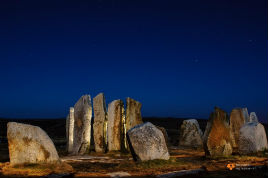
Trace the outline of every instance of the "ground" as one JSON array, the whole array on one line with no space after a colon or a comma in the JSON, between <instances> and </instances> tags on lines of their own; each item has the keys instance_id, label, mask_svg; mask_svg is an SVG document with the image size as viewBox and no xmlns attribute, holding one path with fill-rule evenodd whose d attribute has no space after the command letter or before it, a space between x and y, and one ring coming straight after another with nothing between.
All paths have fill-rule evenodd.
<instances>
[{"instance_id":1,"label":"ground","mask_svg":"<svg viewBox=\"0 0 268 178\"><path fill-rule=\"evenodd\" d=\"M137 162L133 161L131 154L117 152L107 153L97 153L93 151L88 156L69 156L66 154L65 125L64 127L65 120L58 119L46 121L38 120L21 120L17 122L28 123L39 126L45 130L50 136L55 144L63 163L59 165L28 165L24 167L19 167L11 168L8 162L9 160L7 144L3 125L8 121L2 120L1 126L3 129L1 129L0 156L0 176L5 177L15 176L16 177L26 177L28 176L37 177L49 174L60 174L67 170L72 173L69 177L111 177L107 174L115 172L127 172L133 177L154 177L158 175L175 171L186 170L199 169L206 170L196 175L190 175L186 177L260 177L264 177L267 171L267 152L261 152L257 154L249 156L242 156L235 154L231 156L219 158L206 158L203 149L185 148L179 147L176 145L179 132L178 130L182 121L183 120L165 119L167 120L147 119L155 124L167 128L170 139L170 151L171 159L167 161L162 160L158 160L143 162ZM237 166L232 171L227 166L228 164ZM204 130L205 123L199 121L202 130ZM73 166L73 170L68 166L69 165Z\"/></svg>"}]
</instances>

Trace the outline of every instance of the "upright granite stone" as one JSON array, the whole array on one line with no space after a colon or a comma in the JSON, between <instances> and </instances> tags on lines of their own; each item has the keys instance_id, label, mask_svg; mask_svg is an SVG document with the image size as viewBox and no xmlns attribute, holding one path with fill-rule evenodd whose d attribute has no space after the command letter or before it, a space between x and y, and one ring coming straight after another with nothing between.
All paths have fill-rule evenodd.
<instances>
[{"instance_id":1,"label":"upright granite stone","mask_svg":"<svg viewBox=\"0 0 268 178\"><path fill-rule=\"evenodd\" d=\"M59 157L57 152L53 143L49 137L40 127L24 124L13 122L9 122L7 125L7 134L9 153L10 160L10 164L13 165L37 163L54 163L59 161Z\"/></svg>"},{"instance_id":2,"label":"upright granite stone","mask_svg":"<svg viewBox=\"0 0 268 178\"><path fill-rule=\"evenodd\" d=\"M268 149L266 132L263 125L257 122L249 122L242 126L240 130L239 141L239 153L242 154L246 154L255 153L259 151L263 151L264 149Z\"/></svg>"},{"instance_id":3,"label":"upright granite stone","mask_svg":"<svg viewBox=\"0 0 268 178\"><path fill-rule=\"evenodd\" d=\"M124 113L124 105L122 101L123 100L115 100L108 105L108 127L107 131L108 139L108 150L110 151L114 151L121 150L121 144L123 139L122 120Z\"/></svg>"},{"instance_id":4,"label":"upright granite stone","mask_svg":"<svg viewBox=\"0 0 268 178\"><path fill-rule=\"evenodd\" d=\"M88 153L89 153L90 150L91 128L92 108L91 103L91 97L88 95L83 95L77 102L74 107L74 135L73 150L73 154L77 154L82 155Z\"/></svg>"},{"instance_id":5,"label":"upright granite stone","mask_svg":"<svg viewBox=\"0 0 268 178\"><path fill-rule=\"evenodd\" d=\"M93 134L94 134L95 150L97 152L105 152L107 144L106 142L107 140L107 128L105 128L107 125L107 118L106 107L105 98L103 93L99 93L93 100L94 115Z\"/></svg>"},{"instance_id":6,"label":"upright granite stone","mask_svg":"<svg viewBox=\"0 0 268 178\"><path fill-rule=\"evenodd\" d=\"M74 108L72 107L70 107L68 116L67 117L66 125L67 131L67 145L68 145L67 149L68 153L72 153L73 148L73 144L74 130Z\"/></svg>"},{"instance_id":7,"label":"upright granite stone","mask_svg":"<svg viewBox=\"0 0 268 178\"><path fill-rule=\"evenodd\" d=\"M159 130L163 133L167 147L169 148L170 144L168 135L166 129L164 127L156 126Z\"/></svg>"},{"instance_id":8,"label":"upright granite stone","mask_svg":"<svg viewBox=\"0 0 268 178\"><path fill-rule=\"evenodd\" d=\"M258 118L255 112L251 112L250 115L250 122L258 122Z\"/></svg>"},{"instance_id":9,"label":"upright granite stone","mask_svg":"<svg viewBox=\"0 0 268 178\"><path fill-rule=\"evenodd\" d=\"M196 119L190 119L188 120L184 120L181 126L180 133L179 144L180 146L193 147L201 147L203 146L203 142L202 138L203 134Z\"/></svg>"},{"instance_id":10,"label":"upright granite stone","mask_svg":"<svg viewBox=\"0 0 268 178\"><path fill-rule=\"evenodd\" d=\"M128 97L126 100L126 132L135 126L140 124L143 123L141 113L141 106L142 106L140 102L136 101L133 99Z\"/></svg>"},{"instance_id":11,"label":"upright granite stone","mask_svg":"<svg viewBox=\"0 0 268 178\"><path fill-rule=\"evenodd\" d=\"M150 122L146 122L146 123L138 125L134 127L127 132L127 135L130 147L134 160L146 161L148 160L161 159L168 160L170 157L168 150L163 133L155 126L151 123Z\"/></svg>"},{"instance_id":12,"label":"upright granite stone","mask_svg":"<svg viewBox=\"0 0 268 178\"><path fill-rule=\"evenodd\" d=\"M124 121L123 119L124 125L124 144L126 149L129 150L127 142L126 135L127 131L134 127L135 126L140 124L143 123L141 113L141 108L142 104L139 102L133 99L128 97L127 99L126 97L126 116Z\"/></svg>"},{"instance_id":13,"label":"upright granite stone","mask_svg":"<svg viewBox=\"0 0 268 178\"><path fill-rule=\"evenodd\" d=\"M227 156L232 154L232 147L234 144L234 138L231 131L229 124L229 119L228 121L227 113L220 109L216 107L215 106L215 111L211 114L208 122L206 128L203 138L204 142L203 143L206 156L210 156L214 157L221 156Z\"/></svg>"},{"instance_id":14,"label":"upright granite stone","mask_svg":"<svg viewBox=\"0 0 268 178\"><path fill-rule=\"evenodd\" d=\"M234 143L233 147L236 148L238 147L239 136L240 132L240 128L246 123L246 119L247 119L245 115L245 111L242 111L244 110L240 108L236 108L234 109L233 109L230 115L230 126L232 133L234 137Z\"/></svg>"},{"instance_id":15,"label":"upright granite stone","mask_svg":"<svg viewBox=\"0 0 268 178\"><path fill-rule=\"evenodd\" d=\"M245 123L250 122L250 117L249 116L248 109L246 108L242 108L242 112L244 116L245 120Z\"/></svg>"}]
</instances>

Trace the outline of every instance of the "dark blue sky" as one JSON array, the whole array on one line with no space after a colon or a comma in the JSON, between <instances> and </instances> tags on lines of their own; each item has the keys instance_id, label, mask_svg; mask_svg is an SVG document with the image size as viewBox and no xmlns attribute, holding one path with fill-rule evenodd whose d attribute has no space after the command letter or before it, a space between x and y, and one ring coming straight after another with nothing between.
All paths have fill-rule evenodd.
<instances>
[{"instance_id":1,"label":"dark blue sky","mask_svg":"<svg viewBox=\"0 0 268 178\"><path fill-rule=\"evenodd\" d=\"M19 118L40 117L62 117L67 115L68 108L74 105L81 95L89 93L93 98L100 92L104 92L108 103L115 99L124 99L129 96L142 102L143 106L142 111L143 116L159 116L208 118L210 113L216 105L229 112L235 107L248 107L248 111L255 111L261 120L267 122L267 88L267 0L237 1L230 0L208 1L141 1L134 1L29 1L0 1L0 117L15 117Z\"/></svg>"}]
</instances>

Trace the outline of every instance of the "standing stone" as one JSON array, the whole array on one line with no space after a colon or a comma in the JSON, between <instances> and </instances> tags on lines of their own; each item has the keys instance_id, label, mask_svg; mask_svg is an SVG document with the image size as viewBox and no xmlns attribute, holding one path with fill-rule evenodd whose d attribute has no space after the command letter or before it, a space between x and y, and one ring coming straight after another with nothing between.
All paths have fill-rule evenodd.
<instances>
[{"instance_id":1,"label":"standing stone","mask_svg":"<svg viewBox=\"0 0 268 178\"><path fill-rule=\"evenodd\" d=\"M93 134L94 134L95 150L97 152L105 152L106 147L107 143L106 144L107 136L107 128L104 128L107 126L106 121L107 123L107 118L106 107L105 98L103 93L99 93L93 100L94 115Z\"/></svg>"},{"instance_id":2,"label":"standing stone","mask_svg":"<svg viewBox=\"0 0 268 178\"><path fill-rule=\"evenodd\" d=\"M141 106L142 106L140 102L136 101L133 99L128 97L126 100L126 132L135 126L140 124L143 123L141 113Z\"/></svg>"},{"instance_id":3,"label":"standing stone","mask_svg":"<svg viewBox=\"0 0 268 178\"><path fill-rule=\"evenodd\" d=\"M238 143L240 131L240 128L246 123L245 112L242 111L244 110L240 108L237 108L233 109L230 115L230 126L232 133L234 137L234 143L233 147L236 148L238 147Z\"/></svg>"},{"instance_id":4,"label":"standing stone","mask_svg":"<svg viewBox=\"0 0 268 178\"><path fill-rule=\"evenodd\" d=\"M257 122L249 122L242 126L240 130L239 145L239 153L242 154L246 154L255 153L259 151L263 151L264 149L268 149L266 132L263 125Z\"/></svg>"},{"instance_id":5,"label":"standing stone","mask_svg":"<svg viewBox=\"0 0 268 178\"><path fill-rule=\"evenodd\" d=\"M91 130L91 122L92 114L91 97L88 95L83 95L77 102L74 107L74 135L73 150L73 154L80 154L80 155L84 154L89 153L90 146L90 142L91 136L90 138Z\"/></svg>"},{"instance_id":6,"label":"standing stone","mask_svg":"<svg viewBox=\"0 0 268 178\"><path fill-rule=\"evenodd\" d=\"M242 108L242 112L244 116L245 120L245 123L250 122L250 117L249 116L248 109L246 108Z\"/></svg>"},{"instance_id":7,"label":"standing stone","mask_svg":"<svg viewBox=\"0 0 268 178\"><path fill-rule=\"evenodd\" d=\"M128 97L127 99L126 97L126 117L124 121L124 144L126 149L129 150L127 142L126 135L127 131L134 127L135 126L140 124L143 123L141 113L141 108L142 104L139 102L133 99Z\"/></svg>"},{"instance_id":8,"label":"standing stone","mask_svg":"<svg viewBox=\"0 0 268 178\"><path fill-rule=\"evenodd\" d=\"M139 160L144 161L157 159L161 159L168 160L170 157L164 136L161 130L160 130L150 122L146 122L146 123L138 125L134 127L127 132L127 135L130 147L134 160Z\"/></svg>"},{"instance_id":9,"label":"standing stone","mask_svg":"<svg viewBox=\"0 0 268 178\"><path fill-rule=\"evenodd\" d=\"M169 148L170 144L168 135L166 129L164 127L156 126L159 130L163 133L167 147Z\"/></svg>"},{"instance_id":10,"label":"standing stone","mask_svg":"<svg viewBox=\"0 0 268 178\"><path fill-rule=\"evenodd\" d=\"M68 121L67 124L68 122L68 138L67 136L68 140L68 153L72 153L73 148L73 144L74 130L74 108L72 107L70 107L69 113L67 117Z\"/></svg>"},{"instance_id":11,"label":"standing stone","mask_svg":"<svg viewBox=\"0 0 268 178\"><path fill-rule=\"evenodd\" d=\"M218 156L227 156L232 154L232 147L234 143L233 142L234 139L229 125L229 121L227 115L227 113L220 109L216 107L215 106L215 111L211 114L208 122L206 128L203 139L204 139L204 148L206 156L213 156L211 157Z\"/></svg>"},{"instance_id":12,"label":"standing stone","mask_svg":"<svg viewBox=\"0 0 268 178\"><path fill-rule=\"evenodd\" d=\"M203 146L203 142L202 138L203 134L200 128L197 120L195 119L190 119L188 120L184 120L181 126L180 133L179 145L181 146L192 147L201 147Z\"/></svg>"},{"instance_id":13,"label":"standing stone","mask_svg":"<svg viewBox=\"0 0 268 178\"><path fill-rule=\"evenodd\" d=\"M108 105L108 130L107 128L108 134L108 150L110 151L114 151L121 150L121 145L123 137L122 124L122 120L124 113L124 106L122 100L115 100Z\"/></svg>"},{"instance_id":14,"label":"standing stone","mask_svg":"<svg viewBox=\"0 0 268 178\"><path fill-rule=\"evenodd\" d=\"M255 112L251 112L250 115L250 122L258 122L258 118Z\"/></svg>"},{"instance_id":15,"label":"standing stone","mask_svg":"<svg viewBox=\"0 0 268 178\"><path fill-rule=\"evenodd\" d=\"M7 135L9 152L10 160L10 164L13 165L34 163L54 163L59 161L59 157L55 147L53 143L49 137L40 127L24 124L13 122L9 122L7 125Z\"/></svg>"}]
</instances>

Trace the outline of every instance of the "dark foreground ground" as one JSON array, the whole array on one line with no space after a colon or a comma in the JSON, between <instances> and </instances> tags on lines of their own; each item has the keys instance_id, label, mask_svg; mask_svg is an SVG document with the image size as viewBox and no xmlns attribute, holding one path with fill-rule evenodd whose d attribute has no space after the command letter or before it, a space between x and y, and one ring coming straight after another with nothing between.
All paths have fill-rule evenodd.
<instances>
[{"instance_id":1,"label":"dark foreground ground","mask_svg":"<svg viewBox=\"0 0 268 178\"><path fill-rule=\"evenodd\" d=\"M65 177L110 177L109 173L120 172L127 172L133 177L154 177L158 175L181 170L202 169L203 171L194 175L185 175L182 177L244 177L248 178L259 177L263 177L267 176L267 159L268 155L267 152L262 152L255 155L247 156L242 156L235 154L226 158L205 158L203 149L185 148L178 147L179 129L181 124L184 119L168 118L143 118L144 122L148 121L158 126L164 127L167 131L169 138L171 159L168 161L164 161L158 160L140 163L134 162L130 154L124 154L117 152L102 154L96 154L93 149L90 155L81 157L77 156L67 156L65 149L66 142L65 135L65 119L0 119L0 177L7 177L13 176L18 177L24 177L26 176L39 177L44 175L44 169L34 165L26 169L6 170L4 168L8 163L9 159L8 150L8 146L6 136L6 123L12 121L39 126L46 131L53 141L63 162L70 164L74 169L74 173ZM205 129L207 120L203 119L197 119L203 132ZM230 170L227 168L227 164L232 164L237 165L234 170ZM267 124L264 125L267 133Z\"/></svg>"}]
</instances>

